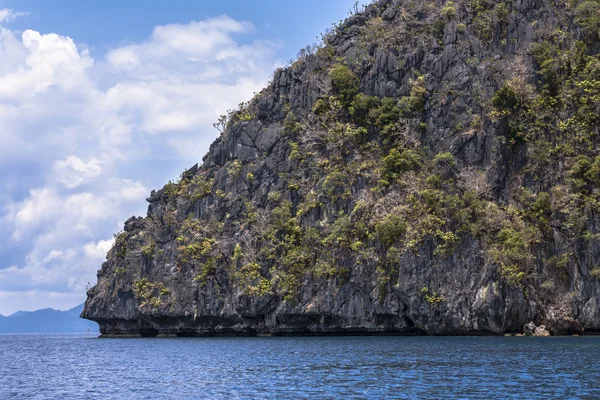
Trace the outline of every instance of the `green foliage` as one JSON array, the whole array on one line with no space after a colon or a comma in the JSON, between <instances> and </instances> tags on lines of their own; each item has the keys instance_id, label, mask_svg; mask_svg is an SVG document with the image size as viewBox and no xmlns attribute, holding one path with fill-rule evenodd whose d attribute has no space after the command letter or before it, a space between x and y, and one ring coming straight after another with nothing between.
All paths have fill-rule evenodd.
<instances>
[{"instance_id":1,"label":"green foliage","mask_svg":"<svg viewBox=\"0 0 600 400\"><path fill-rule=\"evenodd\" d=\"M426 300L430 305L434 305L444 301L444 298L436 292L432 293L431 294L428 288L429 287L422 287L420 291L424 296Z\"/></svg>"},{"instance_id":2,"label":"green foliage","mask_svg":"<svg viewBox=\"0 0 600 400\"><path fill-rule=\"evenodd\" d=\"M437 245L437 246L434 252L434 256L445 255L450 255L454 251L456 247L460 242L460 237L455 233L451 231L443 231L440 229L438 229L435 236L440 240L441 240L441 244Z\"/></svg>"},{"instance_id":3,"label":"green foliage","mask_svg":"<svg viewBox=\"0 0 600 400\"><path fill-rule=\"evenodd\" d=\"M290 155L289 156L290 160L296 160L301 159L301 155L299 149L298 143L294 142L290 142L289 145L291 149Z\"/></svg>"},{"instance_id":4,"label":"green foliage","mask_svg":"<svg viewBox=\"0 0 600 400\"><path fill-rule=\"evenodd\" d=\"M594 0L580 2L575 11L575 21L582 29L582 33L586 42L594 44L593 43L600 41L600 1Z\"/></svg>"},{"instance_id":5,"label":"green foliage","mask_svg":"<svg viewBox=\"0 0 600 400\"><path fill-rule=\"evenodd\" d=\"M372 121L377 127L382 135L388 136L396 131L396 125L400 117L401 111L397 102L391 98L383 98L380 106L371 112Z\"/></svg>"},{"instance_id":6,"label":"green foliage","mask_svg":"<svg viewBox=\"0 0 600 400\"><path fill-rule=\"evenodd\" d=\"M299 132L302 128L302 125L298 120L294 113L290 111L286 115L285 119L284 120L284 128L286 132L291 133L295 133Z\"/></svg>"},{"instance_id":7,"label":"green foliage","mask_svg":"<svg viewBox=\"0 0 600 400\"><path fill-rule=\"evenodd\" d=\"M498 232L494 246L490 251L493 261L499 265L501 275L509 283L515 285L520 285L526 277L528 269L535 258L531 250L532 245L538 242L539 232L534 227L526 226L516 227L504 227Z\"/></svg>"},{"instance_id":8,"label":"green foliage","mask_svg":"<svg viewBox=\"0 0 600 400\"><path fill-rule=\"evenodd\" d=\"M201 287L207 285L209 277L214 276L216 269L216 260L214 257L210 257L206 262L200 265L200 270L198 274L193 278L193 281L198 282Z\"/></svg>"},{"instance_id":9,"label":"green foliage","mask_svg":"<svg viewBox=\"0 0 600 400\"><path fill-rule=\"evenodd\" d=\"M178 258L179 262L186 264L194 263L200 260L204 257L209 255L213 249L213 246L216 240L212 238L207 238L199 242L192 242L186 245L182 245L178 247Z\"/></svg>"},{"instance_id":10,"label":"green foliage","mask_svg":"<svg viewBox=\"0 0 600 400\"><path fill-rule=\"evenodd\" d=\"M511 114L515 110L521 106L521 102L520 98L514 90L508 85L505 85L495 93L492 99L492 104L495 108L502 116L506 116Z\"/></svg>"},{"instance_id":11,"label":"green foliage","mask_svg":"<svg viewBox=\"0 0 600 400\"><path fill-rule=\"evenodd\" d=\"M315 104L312 111L317 115L321 115L326 113L330 108L328 103L323 99L318 99L315 103Z\"/></svg>"},{"instance_id":12,"label":"green foliage","mask_svg":"<svg viewBox=\"0 0 600 400\"><path fill-rule=\"evenodd\" d=\"M443 17L449 20L455 17L457 12L453 2L449 1L441 8L440 12Z\"/></svg>"},{"instance_id":13,"label":"green foliage","mask_svg":"<svg viewBox=\"0 0 600 400\"><path fill-rule=\"evenodd\" d=\"M281 193L275 190L271 190L267 195L267 200L271 202L278 203L281 198Z\"/></svg>"},{"instance_id":14,"label":"green foliage","mask_svg":"<svg viewBox=\"0 0 600 400\"><path fill-rule=\"evenodd\" d=\"M238 105L238 107L237 111L234 111L230 112L230 115L229 120L233 122L242 121L250 121L254 119L255 117L250 113L249 109L250 103L244 102L243 102Z\"/></svg>"},{"instance_id":15,"label":"green foliage","mask_svg":"<svg viewBox=\"0 0 600 400\"><path fill-rule=\"evenodd\" d=\"M567 174L568 180L575 190L578 191L584 190L588 187L590 183L597 181L598 177L598 168L600 165L600 160L596 159L593 164L590 158L584 155L579 155L568 172Z\"/></svg>"},{"instance_id":16,"label":"green foliage","mask_svg":"<svg viewBox=\"0 0 600 400\"><path fill-rule=\"evenodd\" d=\"M237 264L237 262L241 260L243 256L243 253L241 245L238 242L234 248L234 251L231 260L233 264Z\"/></svg>"},{"instance_id":17,"label":"green foliage","mask_svg":"<svg viewBox=\"0 0 600 400\"><path fill-rule=\"evenodd\" d=\"M251 263L243 266L236 274L236 279L241 286L245 294L251 296L263 296L271 291L271 281L261 275L261 266L257 263Z\"/></svg>"},{"instance_id":18,"label":"green foliage","mask_svg":"<svg viewBox=\"0 0 600 400\"><path fill-rule=\"evenodd\" d=\"M178 194L178 190L177 183L173 182L170 179L169 182L163 187L163 191L164 195L168 198L176 196Z\"/></svg>"},{"instance_id":19,"label":"green foliage","mask_svg":"<svg viewBox=\"0 0 600 400\"><path fill-rule=\"evenodd\" d=\"M352 230L352 225L349 216L340 216L331 226L331 230L329 236L323 240L323 244L332 244L343 245L345 246L350 244L350 238Z\"/></svg>"},{"instance_id":20,"label":"green foliage","mask_svg":"<svg viewBox=\"0 0 600 400\"><path fill-rule=\"evenodd\" d=\"M432 161L435 166L439 168L451 168L455 166L456 162L455 158L453 154L449 152L442 152L444 153L439 153L434 157Z\"/></svg>"},{"instance_id":21,"label":"green foliage","mask_svg":"<svg viewBox=\"0 0 600 400\"><path fill-rule=\"evenodd\" d=\"M342 103L348 106L352 101L359 90L359 80L352 70L343 65L337 65L331 69L329 75L332 82L332 87L335 93L339 96Z\"/></svg>"},{"instance_id":22,"label":"green foliage","mask_svg":"<svg viewBox=\"0 0 600 400\"><path fill-rule=\"evenodd\" d=\"M151 260L154 254L156 244L153 240L152 242L146 245L141 248L142 254L147 258Z\"/></svg>"},{"instance_id":23,"label":"green foliage","mask_svg":"<svg viewBox=\"0 0 600 400\"><path fill-rule=\"evenodd\" d=\"M552 212L552 208L551 197L549 193L543 192L539 192L536 197L535 201L531 207L531 211L533 215L536 219L541 220L546 223L548 222L547 219Z\"/></svg>"},{"instance_id":24,"label":"green foliage","mask_svg":"<svg viewBox=\"0 0 600 400\"><path fill-rule=\"evenodd\" d=\"M354 127L349 127L346 131L347 135L353 140L357 143L363 143L366 138L368 134L368 130L364 127L352 128Z\"/></svg>"},{"instance_id":25,"label":"green foliage","mask_svg":"<svg viewBox=\"0 0 600 400\"><path fill-rule=\"evenodd\" d=\"M120 232L118 233L113 235L114 237L114 244L113 246L116 251L115 253L117 258L122 259L126 258L127 250L127 236L126 232Z\"/></svg>"},{"instance_id":26,"label":"green foliage","mask_svg":"<svg viewBox=\"0 0 600 400\"><path fill-rule=\"evenodd\" d=\"M365 95L366 94L358 93L354 98L349 108L349 112L353 119L358 125L363 126L371 123L373 115L371 114L373 110L379 107L381 103L381 101L378 97Z\"/></svg>"},{"instance_id":27,"label":"green foliage","mask_svg":"<svg viewBox=\"0 0 600 400\"><path fill-rule=\"evenodd\" d=\"M232 162L230 164L227 168L228 173L232 176L232 177L237 178L241 175L241 172L243 167L240 161L236 159Z\"/></svg>"},{"instance_id":28,"label":"green foliage","mask_svg":"<svg viewBox=\"0 0 600 400\"><path fill-rule=\"evenodd\" d=\"M509 22L509 10L505 1L498 2L487 0L471 0L470 2L473 9L476 13L476 15L473 19L473 31L481 41L486 42L492 41L497 26L506 27Z\"/></svg>"},{"instance_id":29,"label":"green foliage","mask_svg":"<svg viewBox=\"0 0 600 400\"><path fill-rule=\"evenodd\" d=\"M199 174L194 176L190 183L191 192L189 194L189 198L193 201L198 201L211 194L213 185L213 179L207 180Z\"/></svg>"},{"instance_id":30,"label":"green foliage","mask_svg":"<svg viewBox=\"0 0 600 400\"><path fill-rule=\"evenodd\" d=\"M600 267L596 267L592 269L590 273L593 278L597 280L600 280Z\"/></svg>"},{"instance_id":31,"label":"green foliage","mask_svg":"<svg viewBox=\"0 0 600 400\"><path fill-rule=\"evenodd\" d=\"M142 278L133 282L132 287L134 294L139 301L140 299L140 309L148 305L154 308L160 307L163 303L160 296L168 296L171 292L165 286L163 283L156 283L148 281L146 278Z\"/></svg>"},{"instance_id":32,"label":"green foliage","mask_svg":"<svg viewBox=\"0 0 600 400\"><path fill-rule=\"evenodd\" d=\"M405 220L399 215L391 213L393 214L387 214L386 218L378 222L375 226L375 230L379 238L380 242L387 246L390 246L397 242L405 233L407 229L407 224Z\"/></svg>"},{"instance_id":33,"label":"green foliage","mask_svg":"<svg viewBox=\"0 0 600 400\"><path fill-rule=\"evenodd\" d=\"M387 156L383 160L383 166L382 175L387 179L395 179L405 172L417 169L422 161L422 157L417 151L410 149L404 149L392 148Z\"/></svg>"},{"instance_id":34,"label":"green foliage","mask_svg":"<svg viewBox=\"0 0 600 400\"><path fill-rule=\"evenodd\" d=\"M335 168L327 175L323 181L322 187L323 191L328 197L333 198L347 198L351 195L348 189L348 183L350 182L350 178L347 172L339 168Z\"/></svg>"},{"instance_id":35,"label":"green foliage","mask_svg":"<svg viewBox=\"0 0 600 400\"><path fill-rule=\"evenodd\" d=\"M274 208L271 213L271 220L272 218L274 228L277 230L283 229L292 217L291 208L292 210L292 203L289 201L283 201L280 205Z\"/></svg>"},{"instance_id":36,"label":"green foliage","mask_svg":"<svg viewBox=\"0 0 600 400\"><path fill-rule=\"evenodd\" d=\"M401 98L398 105L403 115L410 117L415 115L424 111L424 107L426 102L425 97L427 93L425 86L425 77L422 75L418 75L415 79L411 81L411 88L410 95L406 97Z\"/></svg>"}]
</instances>

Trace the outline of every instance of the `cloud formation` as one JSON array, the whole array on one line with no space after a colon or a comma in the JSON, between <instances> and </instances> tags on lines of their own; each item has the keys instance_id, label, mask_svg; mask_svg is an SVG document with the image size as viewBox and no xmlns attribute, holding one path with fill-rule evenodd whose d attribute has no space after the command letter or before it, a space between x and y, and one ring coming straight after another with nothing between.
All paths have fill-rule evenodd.
<instances>
[{"instance_id":1,"label":"cloud formation","mask_svg":"<svg viewBox=\"0 0 600 400\"><path fill-rule=\"evenodd\" d=\"M275 66L274 43L259 41L241 44L237 37L247 38L255 30L252 24L223 16L187 24L157 26L146 41L116 48L96 57L69 37L27 30L20 34L0 25L0 154L0 313L5 315L20 309L35 309L41 304L63 308L84 300L87 283L95 284L95 275L112 243L112 236L129 216L145 213L145 199L151 190L164 184L165 177L174 178L183 168L201 160L216 135L211 123L224 111L249 98L263 87ZM0 10L0 24L8 22L20 15L9 10Z\"/></svg>"}]
</instances>

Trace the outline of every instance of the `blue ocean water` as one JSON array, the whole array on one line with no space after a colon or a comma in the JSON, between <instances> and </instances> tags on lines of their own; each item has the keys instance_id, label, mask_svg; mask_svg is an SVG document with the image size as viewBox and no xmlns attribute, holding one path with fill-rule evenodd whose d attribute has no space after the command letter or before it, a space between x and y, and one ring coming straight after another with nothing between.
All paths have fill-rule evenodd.
<instances>
[{"instance_id":1,"label":"blue ocean water","mask_svg":"<svg viewBox=\"0 0 600 400\"><path fill-rule=\"evenodd\" d=\"M248 338L109 339L99 339L84 335L0 335L0 399L170 399L255 398L259 399L380 398L440 399L467 398L503 399L508 398L600 398L600 337L529 338L503 337L364 337Z\"/></svg>"}]
</instances>

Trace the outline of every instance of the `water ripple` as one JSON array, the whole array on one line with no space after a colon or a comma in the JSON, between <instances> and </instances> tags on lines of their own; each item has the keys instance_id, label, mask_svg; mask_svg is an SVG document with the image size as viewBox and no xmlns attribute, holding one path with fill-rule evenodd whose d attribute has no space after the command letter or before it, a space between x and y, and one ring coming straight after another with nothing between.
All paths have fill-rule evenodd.
<instances>
[{"instance_id":1,"label":"water ripple","mask_svg":"<svg viewBox=\"0 0 600 400\"><path fill-rule=\"evenodd\" d=\"M83 335L0 335L0 399L147 399L326 398L404 398L408 399L519 398L600 398L598 361L600 357L600 337L551 338L503 338L368 337L312 338L228 338L120 339L102 340Z\"/></svg>"}]
</instances>

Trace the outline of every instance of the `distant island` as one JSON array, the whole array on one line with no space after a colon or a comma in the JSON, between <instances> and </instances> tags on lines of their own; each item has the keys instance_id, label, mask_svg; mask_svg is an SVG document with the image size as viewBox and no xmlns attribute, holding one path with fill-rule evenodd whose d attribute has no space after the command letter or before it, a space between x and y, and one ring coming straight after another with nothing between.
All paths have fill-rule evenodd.
<instances>
[{"instance_id":1,"label":"distant island","mask_svg":"<svg viewBox=\"0 0 600 400\"><path fill-rule=\"evenodd\" d=\"M0 315L0 334L5 333L73 333L98 332L98 326L95 322L84 320L79 317L83 309L83 303L69 310L65 311L56 310L51 308L29 312L19 311L7 317Z\"/></svg>"}]
</instances>

